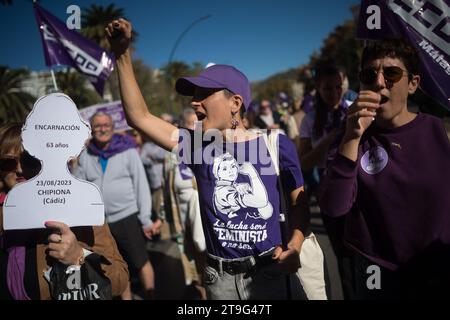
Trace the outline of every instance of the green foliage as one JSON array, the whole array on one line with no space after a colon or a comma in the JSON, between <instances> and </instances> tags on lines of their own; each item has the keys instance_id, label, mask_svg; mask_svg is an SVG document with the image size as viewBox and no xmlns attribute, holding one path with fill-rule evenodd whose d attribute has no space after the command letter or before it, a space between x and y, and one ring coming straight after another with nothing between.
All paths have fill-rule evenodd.
<instances>
[{"instance_id":1,"label":"green foliage","mask_svg":"<svg viewBox=\"0 0 450 320\"><path fill-rule=\"evenodd\" d=\"M184 108L189 105L191 98L178 95L175 90L175 84L177 79L181 77L188 76L197 75L204 69L203 64L197 62L192 64L191 66L181 61L172 61L171 63L166 65L162 68L162 72L159 77L159 92L163 93L163 96L159 97L159 101L163 105L162 112L166 112L175 115L179 115Z\"/></svg>"},{"instance_id":2,"label":"green foliage","mask_svg":"<svg viewBox=\"0 0 450 320\"><path fill-rule=\"evenodd\" d=\"M333 62L346 70L351 89L357 90L359 86L358 76L359 66L358 62L362 52L363 46L362 41L356 39L356 34L359 6L354 6L350 8L353 14L353 19L347 21L336 27L324 40L320 52L312 52L309 62L305 65L300 66L296 69L287 70L253 85L254 98L258 100L265 99L273 99L277 97L278 93L282 91L292 97L292 85L296 82L300 82L304 84L306 92L310 91L314 85L312 79L307 70L311 68L320 60L325 60Z\"/></svg>"},{"instance_id":3,"label":"green foliage","mask_svg":"<svg viewBox=\"0 0 450 320\"><path fill-rule=\"evenodd\" d=\"M80 109L101 102L101 98L96 91L90 88L90 84L86 81L86 77L71 69L68 69L64 71L60 71L55 74L57 83L59 90L68 95L75 103L78 109Z\"/></svg>"},{"instance_id":4,"label":"green foliage","mask_svg":"<svg viewBox=\"0 0 450 320\"><path fill-rule=\"evenodd\" d=\"M110 50L109 44L106 38L105 27L114 20L121 18L125 18L124 15L124 9L115 7L115 5L111 4L106 7L99 5L92 4L89 8L83 8L82 13L82 19L81 26L82 24L81 34L88 38L92 40L106 50ZM134 51L133 45L137 39L138 34L134 28L133 33L132 41L131 50Z\"/></svg>"},{"instance_id":5,"label":"green foliage","mask_svg":"<svg viewBox=\"0 0 450 320\"><path fill-rule=\"evenodd\" d=\"M147 66L141 59L137 59L133 61L133 67L137 83L145 100L147 105L154 114L158 114L162 112L163 101L161 101L160 94L164 88L161 88L157 78L154 77L154 72L151 67Z\"/></svg>"},{"instance_id":6,"label":"green foliage","mask_svg":"<svg viewBox=\"0 0 450 320\"><path fill-rule=\"evenodd\" d=\"M165 112L175 113L181 111L181 106L185 104L185 99L176 95L173 89L177 78L183 75L192 74L192 70L199 70L200 63L191 67L182 62L173 62L169 65L164 67L161 74L155 75L153 70L140 59L134 59L133 66L137 82L147 104L154 114L158 114ZM104 27L113 20L124 17L124 9L115 7L114 4L105 7L93 4L88 8L83 8L82 19L82 28L81 33L107 50L109 50L109 45L105 37ZM120 100L120 91L117 73L115 69L107 79L105 85L106 91L111 93L113 100ZM133 42L135 42L138 34L133 30ZM135 48L131 47L132 53Z\"/></svg>"},{"instance_id":7,"label":"green foliage","mask_svg":"<svg viewBox=\"0 0 450 320\"><path fill-rule=\"evenodd\" d=\"M177 79L183 76L198 75L204 66L200 63L194 63L191 66L183 62L175 61L165 66L160 70L154 70L140 59L133 59L133 67L136 80L147 105L153 114L159 115L162 113L170 113L176 116L180 114L183 108L189 105L191 98L178 95L175 90L175 83ZM118 84L117 73L114 71L109 78L110 89L114 100L120 99L120 92Z\"/></svg>"},{"instance_id":8,"label":"green foliage","mask_svg":"<svg viewBox=\"0 0 450 320\"><path fill-rule=\"evenodd\" d=\"M5 66L0 66L0 123L11 122L23 122L31 109L35 99L32 95L22 90L22 82L30 75L27 69L9 69Z\"/></svg>"},{"instance_id":9,"label":"green foliage","mask_svg":"<svg viewBox=\"0 0 450 320\"><path fill-rule=\"evenodd\" d=\"M358 74L359 70L359 63L363 48L363 44L361 40L356 39L357 21L350 20L339 26L324 40L324 44L321 50L319 58L322 60L333 61L338 66L342 67L346 70L350 85L350 88L357 90L359 86Z\"/></svg>"},{"instance_id":10,"label":"green foliage","mask_svg":"<svg viewBox=\"0 0 450 320\"><path fill-rule=\"evenodd\" d=\"M83 8L82 13L82 27L81 34L97 43L103 48L108 51L110 50L109 44L106 38L105 30L104 30L108 23L119 18L124 17L124 9L115 7L115 5L111 4L106 7L99 5L92 4L89 8ZM110 92L114 100L120 100L120 93L118 83L118 78L116 70L114 70L105 82L105 92ZM132 53L134 50L133 43L136 41L138 34L134 29L131 48Z\"/></svg>"},{"instance_id":11,"label":"green foliage","mask_svg":"<svg viewBox=\"0 0 450 320\"><path fill-rule=\"evenodd\" d=\"M109 45L105 37L105 28L107 24L114 20L124 16L124 9L120 8L116 8L114 4L111 4L105 8L104 6L92 4L89 8L83 8L82 13L82 27L81 34L95 42L105 49L109 49Z\"/></svg>"},{"instance_id":12,"label":"green foliage","mask_svg":"<svg viewBox=\"0 0 450 320\"><path fill-rule=\"evenodd\" d=\"M265 99L273 100L277 97L280 92L285 92L288 96L292 96L292 85L296 82L297 74L298 73L297 69L290 69L290 70L274 75L263 81L259 82L253 83L252 90L253 94L253 98L258 101Z\"/></svg>"}]
</instances>

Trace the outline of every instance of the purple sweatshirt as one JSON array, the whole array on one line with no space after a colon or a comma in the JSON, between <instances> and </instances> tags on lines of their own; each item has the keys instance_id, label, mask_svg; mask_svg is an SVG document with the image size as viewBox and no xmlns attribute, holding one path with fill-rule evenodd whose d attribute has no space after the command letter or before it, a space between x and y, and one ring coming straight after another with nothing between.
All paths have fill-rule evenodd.
<instances>
[{"instance_id":1,"label":"purple sweatshirt","mask_svg":"<svg viewBox=\"0 0 450 320\"><path fill-rule=\"evenodd\" d=\"M320 206L324 213L333 217L347 215L344 236L345 243L351 248L381 266L393 270L406 263L434 242L450 244L450 143L440 119L424 114L418 114L414 120L400 127L392 129L383 129L372 124L363 135L359 147L357 163L339 154L330 162L320 199Z\"/></svg>"}]
</instances>

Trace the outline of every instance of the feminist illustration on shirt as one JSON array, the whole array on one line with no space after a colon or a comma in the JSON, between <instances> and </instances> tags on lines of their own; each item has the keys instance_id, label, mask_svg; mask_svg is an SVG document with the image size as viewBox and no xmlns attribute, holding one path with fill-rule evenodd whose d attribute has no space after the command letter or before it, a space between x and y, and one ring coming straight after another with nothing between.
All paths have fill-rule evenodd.
<instances>
[{"instance_id":1,"label":"feminist illustration on shirt","mask_svg":"<svg viewBox=\"0 0 450 320\"><path fill-rule=\"evenodd\" d=\"M227 215L230 220L238 216L237 212L241 209L249 208L251 210L247 210L245 218L250 217L254 219L260 219L267 220L273 215L273 208L268 199L268 195L265 187L261 179L253 165L249 162L245 162L240 166L231 154L226 153L214 159L213 170L214 177L216 178L213 199L216 213L219 217L219 214ZM245 182L241 183L236 182L239 175L243 175L247 177L250 183Z\"/></svg>"}]
</instances>

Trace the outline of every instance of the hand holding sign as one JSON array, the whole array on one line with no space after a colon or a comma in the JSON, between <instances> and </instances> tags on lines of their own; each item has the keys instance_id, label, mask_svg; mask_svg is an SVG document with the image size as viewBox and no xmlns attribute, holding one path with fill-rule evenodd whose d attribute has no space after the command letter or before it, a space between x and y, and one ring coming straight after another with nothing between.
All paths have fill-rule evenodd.
<instances>
[{"instance_id":1,"label":"hand holding sign","mask_svg":"<svg viewBox=\"0 0 450 320\"><path fill-rule=\"evenodd\" d=\"M78 241L74 233L70 229L67 225L61 222L51 221L46 221L45 224L46 228L52 229L53 231L48 238L49 243L48 248L48 255L58 260L62 263L66 265L78 265L82 263L84 255L83 250Z\"/></svg>"}]
</instances>

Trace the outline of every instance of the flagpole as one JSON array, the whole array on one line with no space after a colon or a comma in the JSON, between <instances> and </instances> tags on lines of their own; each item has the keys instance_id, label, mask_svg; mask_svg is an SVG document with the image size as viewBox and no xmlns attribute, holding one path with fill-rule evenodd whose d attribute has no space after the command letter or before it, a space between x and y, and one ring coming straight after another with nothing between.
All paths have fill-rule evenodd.
<instances>
[{"instance_id":1,"label":"flagpole","mask_svg":"<svg viewBox=\"0 0 450 320\"><path fill-rule=\"evenodd\" d=\"M56 81L55 75L53 70L51 67L50 70L55 91L59 91ZM34 4L38 1L36 0L32 0L33 4Z\"/></svg>"},{"instance_id":2,"label":"flagpole","mask_svg":"<svg viewBox=\"0 0 450 320\"><path fill-rule=\"evenodd\" d=\"M96 91L103 95L104 82L112 70L112 56L97 44L89 40L74 30L70 30L65 23L42 8L35 1L34 8L35 16L41 37L46 65L50 68L54 89L51 89L58 91L55 75L54 66L69 66L74 68L81 73L88 76ZM90 63L88 67L83 64L87 61ZM82 58L83 62L77 61L78 57Z\"/></svg>"},{"instance_id":3,"label":"flagpole","mask_svg":"<svg viewBox=\"0 0 450 320\"><path fill-rule=\"evenodd\" d=\"M59 91L56 81L56 80L53 69L51 68L50 70L51 72L53 83L55 91Z\"/></svg>"}]
</instances>

